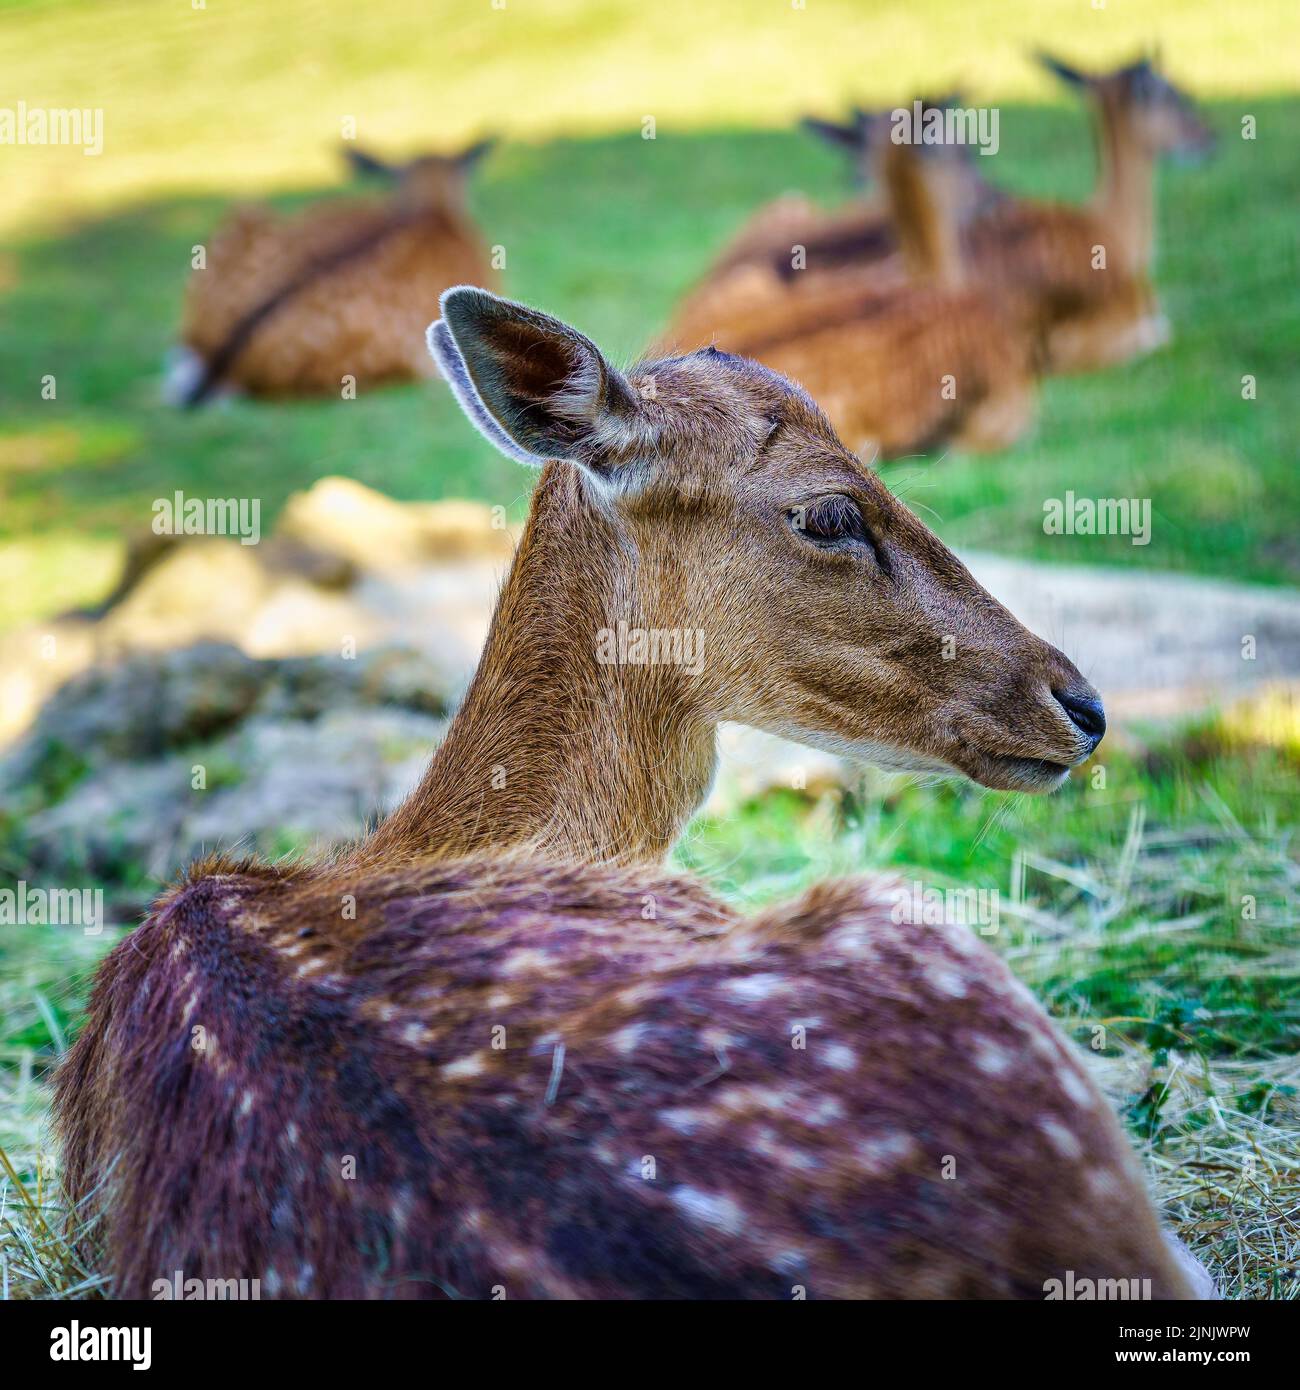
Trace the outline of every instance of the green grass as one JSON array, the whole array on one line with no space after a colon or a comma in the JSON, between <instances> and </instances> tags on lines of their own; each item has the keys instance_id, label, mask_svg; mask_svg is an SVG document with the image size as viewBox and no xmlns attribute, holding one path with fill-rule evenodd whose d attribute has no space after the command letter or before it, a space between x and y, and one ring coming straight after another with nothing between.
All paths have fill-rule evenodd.
<instances>
[{"instance_id":1,"label":"green grass","mask_svg":"<svg viewBox=\"0 0 1300 1390\"><path fill-rule=\"evenodd\" d=\"M1294 750L1240 742L1212 720L1181 738L1154 737L1108 757L1103 788L1091 766L1052 799L1009 798L955 785L930 787L869 776L852 792L837 794L770 793L722 819L697 818L678 849L677 860L733 899L754 905L792 894L828 875L883 870L933 886L970 886L999 890L997 930L986 938L1088 1053L1146 1161L1148 1175L1176 1228L1233 1295L1300 1297L1300 1162L1294 1139L1300 1120L1300 970L1295 911L1300 875L1293 842L1299 764ZM81 1268L64 1238L48 1124L50 1068L80 1025L93 966L121 933L7 927L0 973L0 1144L32 1204L0 1172L0 1274L18 1294L91 1292L99 1286L95 1270ZM22 875L21 826L0 827L0 878ZM154 886L137 866L141 901Z\"/></svg>"},{"instance_id":2,"label":"green grass","mask_svg":"<svg viewBox=\"0 0 1300 1390\"><path fill-rule=\"evenodd\" d=\"M7 184L0 224L41 222L57 211L137 203L162 191L261 191L313 185L327 176L343 118L353 117L361 137L401 146L460 140L487 129L535 142L565 134L636 130L649 113L665 135L716 127L786 126L808 109L831 109L851 99L894 100L961 81L981 96L1020 102L1059 97L1050 80L1026 59L1032 49L1049 46L1079 63L1114 64L1159 41L1171 71L1205 95L1269 95L1294 91L1300 17L1289 0L1252 0L1247 23L1202 0L1113 0L1099 9L1082 0L910 0L905 6L885 0L741 0L659 0L653 5L634 0L434 0L414 13L406 0L374 0L362 6L320 4L318 0L205 0L204 8L146 0L49 0L0 6L8 101L99 108L104 111L104 152L90 159L76 149L40 151L19 168L33 173Z\"/></svg>"},{"instance_id":3,"label":"green grass","mask_svg":"<svg viewBox=\"0 0 1300 1390\"><path fill-rule=\"evenodd\" d=\"M1272 137L1251 143L1231 136L1236 107L1216 107L1212 118L1228 136L1215 164L1163 176L1161 284L1178 338L1169 350L1121 369L1045 384L1037 432L1014 450L993 458L948 458L898 463L885 474L950 542L1072 561L1151 566L1275 582L1300 579L1294 523L1300 491L1288 434L1300 381L1300 299L1284 290L1288 265L1295 271L1290 151L1300 139L1300 100L1255 104ZM149 524L151 501L179 487L195 495L261 496L267 522L291 492L330 472L344 473L404 499L472 495L522 511L531 479L481 444L440 385L393 388L346 401L232 405L187 416L157 404L161 361L174 336L191 246L207 237L226 204L220 198L170 198L17 241L9 290L0 297L0 573L43 563L44 582L6 590L0 622L46 613L102 592L111 578L113 545ZM623 358L634 356L748 209L794 185L830 202L844 183L837 159L795 132L716 132L662 135L652 143L631 135L508 146L491 160L477 193L477 210L489 242L506 247L508 291L570 318ZM1001 182L1034 193L1079 196L1088 185L1090 160L1085 121L1079 111L1018 107L1003 110L1003 150L992 163ZM1080 496L1150 497L1154 517L1151 544L1135 547L1125 539L1043 535L1043 502L1070 489ZM42 401L39 383L48 372L57 379L57 400ZM1257 377L1257 400L1240 397L1245 372ZM88 563L68 565L81 543Z\"/></svg>"}]
</instances>

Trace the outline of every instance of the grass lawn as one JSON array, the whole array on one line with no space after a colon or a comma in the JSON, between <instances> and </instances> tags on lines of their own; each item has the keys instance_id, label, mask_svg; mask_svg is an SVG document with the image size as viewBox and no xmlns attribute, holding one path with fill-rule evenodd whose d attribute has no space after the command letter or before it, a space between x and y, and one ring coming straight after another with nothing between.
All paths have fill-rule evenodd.
<instances>
[{"instance_id":1,"label":"grass lawn","mask_svg":"<svg viewBox=\"0 0 1300 1390\"><path fill-rule=\"evenodd\" d=\"M1300 1024L1300 964L1295 945L1294 905L1300 882L1293 842L1300 749L1243 742L1214 720L1174 738L1156 734L1106 758L1104 787L1090 767L1049 800L996 796L953 784L930 788L872 776L842 795L767 794L728 818L695 820L675 857L734 899L754 905L793 893L823 877L884 867L927 888L972 887L996 893L995 929L985 935L1089 1055L1124 1119L1166 1214L1231 1295L1300 1298L1300 1062L1294 1047ZM89 938L75 930L8 928L0 987L0 1165L12 1164L8 1219L0 1213L0 1277L15 1295L90 1293L101 1286L95 1270L81 1268L64 1240L47 1124L50 1066L79 1026L91 970L121 932ZM0 877L7 881L23 874L20 825L0 823Z\"/></svg>"}]
</instances>

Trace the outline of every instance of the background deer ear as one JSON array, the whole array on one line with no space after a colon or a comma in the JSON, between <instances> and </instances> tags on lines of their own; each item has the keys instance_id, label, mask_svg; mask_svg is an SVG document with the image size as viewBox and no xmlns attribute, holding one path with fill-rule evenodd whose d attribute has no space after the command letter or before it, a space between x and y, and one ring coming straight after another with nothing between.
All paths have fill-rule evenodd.
<instances>
[{"instance_id":1,"label":"background deer ear","mask_svg":"<svg viewBox=\"0 0 1300 1390\"><path fill-rule=\"evenodd\" d=\"M804 130L839 148L857 152L863 141L862 121L856 120L850 124L842 124L813 117L804 117L801 121L801 125Z\"/></svg>"},{"instance_id":2,"label":"background deer ear","mask_svg":"<svg viewBox=\"0 0 1300 1390\"><path fill-rule=\"evenodd\" d=\"M550 459L573 460L603 473L612 453L632 440L639 406L632 388L586 337L551 316L470 286L446 290L441 301L443 317L429 328L429 348L466 414L487 438L507 456L536 467Z\"/></svg>"},{"instance_id":3,"label":"background deer ear","mask_svg":"<svg viewBox=\"0 0 1300 1390\"><path fill-rule=\"evenodd\" d=\"M476 142L454 157L454 161L460 171L466 175L470 174L487 154L491 152L499 142L496 136L490 136Z\"/></svg>"},{"instance_id":4,"label":"background deer ear","mask_svg":"<svg viewBox=\"0 0 1300 1390\"><path fill-rule=\"evenodd\" d=\"M397 172L395 168L379 158L351 144L345 144L342 151L345 159L356 174L372 176L379 175L391 178L396 177Z\"/></svg>"},{"instance_id":5,"label":"background deer ear","mask_svg":"<svg viewBox=\"0 0 1300 1390\"><path fill-rule=\"evenodd\" d=\"M1062 80L1072 85L1084 87L1089 85L1090 79L1086 74L1043 51L1039 51L1034 55L1036 60L1049 71Z\"/></svg>"}]
</instances>

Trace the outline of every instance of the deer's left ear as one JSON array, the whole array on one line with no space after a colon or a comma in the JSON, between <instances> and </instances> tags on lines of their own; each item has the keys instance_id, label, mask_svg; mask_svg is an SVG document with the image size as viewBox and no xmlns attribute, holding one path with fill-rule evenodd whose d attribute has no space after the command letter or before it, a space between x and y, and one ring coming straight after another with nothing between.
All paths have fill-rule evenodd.
<instances>
[{"instance_id":1,"label":"deer's left ear","mask_svg":"<svg viewBox=\"0 0 1300 1390\"><path fill-rule=\"evenodd\" d=\"M861 148L864 142L864 123L861 113L855 113L854 122L844 124L809 116L802 118L800 124L805 131L836 147L855 152Z\"/></svg>"},{"instance_id":2,"label":"deer's left ear","mask_svg":"<svg viewBox=\"0 0 1300 1390\"><path fill-rule=\"evenodd\" d=\"M497 137L490 136L476 142L455 156L455 162L460 171L467 175L473 171L481 161L487 155L494 149L498 142Z\"/></svg>"},{"instance_id":3,"label":"deer's left ear","mask_svg":"<svg viewBox=\"0 0 1300 1390\"><path fill-rule=\"evenodd\" d=\"M395 179L398 172L395 167L364 150L351 144L345 144L342 152L354 173L362 175L375 175Z\"/></svg>"},{"instance_id":4,"label":"deer's left ear","mask_svg":"<svg viewBox=\"0 0 1300 1390\"><path fill-rule=\"evenodd\" d=\"M1045 51L1038 51L1033 55L1041 65L1060 79L1071 85L1085 87L1091 85L1091 77Z\"/></svg>"},{"instance_id":5,"label":"deer's left ear","mask_svg":"<svg viewBox=\"0 0 1300 1390\"><path fill-rule=\"evenodd\" d=\"M553 317L473 287L461 286L446 291L441 300L443 318L431 325L428 336L430 350L467 416L500 451L519 461L536 467L550 459L567 459L605 473L620 452L638 437L639 400L626 380L585 336Z\"/></svg>"}]
</instances>

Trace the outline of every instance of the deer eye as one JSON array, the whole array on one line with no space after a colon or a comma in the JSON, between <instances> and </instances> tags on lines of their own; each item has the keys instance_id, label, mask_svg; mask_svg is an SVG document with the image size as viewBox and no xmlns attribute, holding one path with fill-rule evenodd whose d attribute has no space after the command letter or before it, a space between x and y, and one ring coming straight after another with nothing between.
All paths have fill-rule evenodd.
<instances>
[{"instance_id":1,"label":"deer eye","mask_svg":"<svg viewBox=\"0 0 1300 1390\"><path fill-rule=\"evenodd\" d=\"M787 515L792 529L810 542L826 548L846 543L872 544L861 511L853 500L844 495L831 495L807 504L791 508Z\"/></svg>"}]
</instances>

